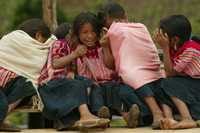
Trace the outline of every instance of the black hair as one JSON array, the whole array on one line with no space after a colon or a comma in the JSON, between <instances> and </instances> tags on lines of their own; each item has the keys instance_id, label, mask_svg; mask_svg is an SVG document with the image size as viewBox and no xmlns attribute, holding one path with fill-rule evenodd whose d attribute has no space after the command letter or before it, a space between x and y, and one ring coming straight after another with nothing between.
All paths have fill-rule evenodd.
<instances>
[{"instance_id":1,"label":"black hair","mask_svg":"<svg viewBox=\"0 0 200 133\"><path fill-rule=\"evenodd\" d=\"M25 21L21 24L19 25L18 30L21 30L25 32L31 36L33 38L37 37L36 36L36 33L39 32L41 32L42 36L46 38L49 38L51 33L50 32L49 28L48 27L44 22L43 20L36 18L32 18L34 19L29 19Z\"/></svg>"},{"instance_id":2,"label":"black hair","mask_svg":"<svg viewBox=\"0 0 200 133\"><path fill-rule=\"evenodd\" d=\"M190 40L191 39L200 43L200 42L197 37L191 37L192 29L191 24L187 18L183 15L173 15L171 16L170 16L160 20L159 28L162 29L162 30L165 34L166 32L170 39L171 38L176 37L176 36L180 38L179 45L181 45L186 41Z\"/></svg>"},{"instance_id":3,"label":"black hair","mask_svg":"<svg viewBox=\"0 0 200 133\"><path fill-rule=\"evenodd\" d=\"M97 17L94 13L88 12L83 12L81 13L75 17L74 22L73 20L73 25L72 29L73 35L75 35L80 42L79 36L80 32L81 27L85 24L88 23L90 23L92 25L93 29L97 36L98 37L100 37L100 34L101 28L98 21Z\"/></svg>"},{"instance_id":4,"label":"black hair","mask_svg":"<svg viewBox=\"0 0 200 133\"><path fill-rule=\"evenodd\" d=\"M54 32L53 34L58 38L56 39L64 39L68 33L69 33L71 28L71 24L69 23L64 23L60 24Z\"/></svg>"},{"instance_id":5,"label":"black hair","mask_svg":"<svg viewBox=\"0 0 200 133\"><path fill-rule=\"evenodd\" d=\"M99 9L97 14L98 18L102 25L105 24L106 17L108 16L115 19L124 19L126 16L125 11L121 5L117 3L113 2L109 2L106 4L101 6Z\"/></svg>"}]
</instances>

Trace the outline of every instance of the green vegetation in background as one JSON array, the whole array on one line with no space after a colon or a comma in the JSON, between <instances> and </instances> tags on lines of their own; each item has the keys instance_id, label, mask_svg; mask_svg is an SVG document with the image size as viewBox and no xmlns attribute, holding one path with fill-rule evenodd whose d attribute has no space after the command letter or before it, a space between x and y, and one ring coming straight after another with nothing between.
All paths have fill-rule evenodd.
<instances>
[{"instance_id":1,"label":"green vegetation in background","mask_svg":"<svg viewBox=\"0 0 200 133\"><path fill-rule=\"evenodd\" d=\"M108 1L114 1L120 3L125 9L127 13L129 20L131 21L143 23L147 26L150 32L153 33L154 30L157 26L161 18L174 14L183 14L188 17L192 24L193 28L193 33L199 35L200 33L200 15L198 11L200 8L199 0L94 0L68 0L70 1L62 0L58 0L58 6L60 6L63 10L71 22L75 16L82 11L89 10L95 12L98 6Z\"/></svg>"},{"instance_id":2,"label":"green vegetation in background","mask_svg":"<svg viewBox=\"0 0 200 133\"><path fill-rule=\"evenodd\" d=\"M200 15L198 11L200 8L199 0L57 0L57 9L58 22L68 21L72 22L75 16L82 11L88 10L94 12L95 12L98 7L102 4L108 1L115 1L119 3L124 7L127 12L130 21L139 22L144 23L148 28L151 33L157 26L160 19L166 16L174 14L183 14L187 16L191 22L193 27L193 33L199 36L200 32ZM0 30L0 36L5 33L15 28L21 22L25 19L32 17L41 17L42 11L42 0L0 0L0 17L1 21Z\"/></svg>"},{"instance_id":3,"label":"green vegetation in background","mask_svg":"<svg viewBox=\"0 0 200 133\"><path fill-rule=\"evenodd\" d=\"M67 0L69 1L63 0L57 0L58 4L58 7L62 8L69 21L72 22L76 15L77 16L80 12L85 11L90 11L95 13L98 7L102 4L108 1L109 0Z\"/></svg>"},{"instance_id":4,"label":"green vegetation in background","mask_svg":"<svg viewBox=\"0 0 200 133\"><path fill-rule=\"evenodd\" d=\"M17 17L13 17L12 22L13 22L11 28L12 30L16 28L19 24L25 20L32 18L42 18L42 0L20 0L24 2L20 2L22 3L18 5L15 12L16 13L13 15ZM58 23L62 22L67 21L66 17L62 10L59 8L57 8L57 15Z\"/></svg>"},{"instance_id":5,"label":"green vegetation in background","mask_svg":"<svg viewBox=\"0 0 200 133\"><path fill-rule=\"evenodd\" d=\"M1 22L0 27L0 37L4 34L10 31L9 30L9 29L11 25L11 18L13 18L14 14L15 7L18 5L12 0L1 0L0 3L0 18ZM20 2L20 1L21 0L17 1Z\"/></svg>"}]
</instances>

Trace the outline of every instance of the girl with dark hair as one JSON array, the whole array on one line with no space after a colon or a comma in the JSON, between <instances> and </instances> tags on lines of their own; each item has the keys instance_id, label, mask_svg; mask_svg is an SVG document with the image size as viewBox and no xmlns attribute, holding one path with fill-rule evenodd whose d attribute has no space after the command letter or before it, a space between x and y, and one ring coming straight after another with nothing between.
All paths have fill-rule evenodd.
<instances>
[{"instance_id":1,"label":"girl with dark hair","mask_svg":"<svg viewBox=\"0 0 200 133\"><path fill-rule=\"evenodd\" d=\"M60 124L59 125L58 130L64 130L76 128L92 128L107 127L109 120L105 119L99 118L91 113L88 107L88 100L87 89L91 84L80 80L75 75L74 69L73 67L75 59L79 58L86 53L87 49L85 46L81 46L73 47L71 41L66 35L67 35L69 29L68 25L64 23L60 25L54 33L59 39L54 43L50 49L48 60L45 68L42 72L39 80L40 84L39 91L44 104L44 108L43 113L46 117L52 120L58 120Z\"/></svg>"},{"instance_id":2,"label":"girl with dark hair","mask_svg":"<svg viewBox=\"0 0 200 133\"><path fill-rule=\"evenodd\" d=\"M170 101L165 99L161 102L163 106L164 112L166 119L162 120L161 128L166 129L176 129L189 128L193 128L197 127L195 120L200 120L200 99L199 95L200 89L199 90L200 82L200 61L199 63L200 57L200 42L198 38L192 35L192 30L191 25L189 21L185 16L181 15L173 15L162 19L161 19L159 27L157 32L155 35L154 39L160 46L163 50L164 60L164 67L166 74L167 78L162 81L162 87L166 97L170 97ZM181 117L181 121L174 120L172 113L173 109L177 109Z\"/></svg>"},{"instance_id":3,"label":"girl with dark hair","mask_svg":"<svg viewBox=\"0 0 200 133\"><path fill-rule=\"evenodd\" d=\"M156 47L145 25L140 23L128 22L125 11L122 6L117 3L113 2L109 2L102 7L98 12L98 16L103 25L107 31L105 35L103 36L101 40L103 43L102 47L104 48L104 52L108 55L109 59L106 63L109 68L115 69L120 77L122 78L123 82L131 86L138 96L145 101L151 112L153 117L152 128L160 128L160 121L164 118L163 113L159 105L156 100L156 97L153 90L159 90L161 87L161 81L164 76L160 68L160 64L161 64ZM141 112L146 113L146 111L141 108Z\"/></svg>"},{"instance_id":4,"label":"girl with dark hair","mask_svg":"<svg viewBox=\"0 0 200 133\"><path fill-rule=\"evenodd\" d=\"M17 30L10 33L4 36L0 41L0 46L1 44L0 51L0 94L1 98L0 107L0 130L11 130L8 125L2 124L4 119L8 111L9 113L15 106L16 101L18 101L17 103L22 99L28 96L31 96L36 93L37 79L46 61L48 53L49 46L54 40L50 40L46 41L50 36L50 31L44 22L40 19L29 19L21 24Z\"/></svg>"},{"instance_id":5,"label":"girl with dark hair","mask_svg":"<svg viewBox=\"0 0 200 133\"><path fill-rule=\"evenodd\" d=\"M109 111L115 112L119 115L122 115L127 124L128 128L134 128L139 125L145 125L146 123L142 121L142 117L139 116L146 116L142 112L141 114L138 106L140 106L142 110L148 110L146 106L142 102L135 94L134 90L129 86L122 83L118 76L116 72L106 67L104 63L108 58L106 54L105 55L103 49L101 46L99 40L101 27L97 18L96 15L89 12L83 12L76 17L73 24L73 36L76 37L77 42L77 46L86 46L87 50L86 54L78 58L76 62L77 66L78 75L95 81L91 87L90 96L90 109L100 117L109 118L111 112Z\"/></svg>"}]
</instances>

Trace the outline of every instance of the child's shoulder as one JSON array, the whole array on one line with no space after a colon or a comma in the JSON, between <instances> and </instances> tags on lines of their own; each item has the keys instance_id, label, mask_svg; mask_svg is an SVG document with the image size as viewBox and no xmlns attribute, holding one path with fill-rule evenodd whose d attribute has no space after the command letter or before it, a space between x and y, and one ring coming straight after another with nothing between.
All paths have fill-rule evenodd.
<instances>
[{"instance_id":1,"label":"child's shoulder","mask_svg":"<svg viewBox=\"0 0 200 133\"><path fill-rule=\"evenodd\" d=\"M55 45L68 45L69 44L69 40L63 39L58 39L60 40L56 40L54 44Z\"/></svg>"},{"instance_id":2,"label":"child's shoulder","mask_svg":"<svg viewBox=\"0 0 200 133\"><path fill-rule=\"evenodd\" d=\"M199 51L200 51L200 44L197 42L192 40L188 40L190 41L186 41L183 45L182 48L185 49L195 49Z\"/></svg>"},{"instance_id":3,"label":"child's shoulder","mask_svg":"<svg viewBox=\"0 0 200 133\"><path fill-rule=\"evenodd\" d=\"M146 29L146 27L143 23L129 22L115 22L113 23L112 23L111 27L116 27L120 28L125 27L133 27L138 28L145 27Z\"/></svg>"},{"instance_id":4,"label":"child's shoulder","mask_svg":"<svg viewBox=\"0 0 200 133\"><path fill-rule=\"evenodd\" d=\"M144 31L148 31L147 27L143 24L142 23L138 23L128 22L126 23L122 22L124 23L118 22L117 23L113 23L109 29L109 31L116 33L118 32L122 33L121 32L133 31L131 30L136 31L134 30L138 31L136 30Z\"/></svg>"}]
</instances>

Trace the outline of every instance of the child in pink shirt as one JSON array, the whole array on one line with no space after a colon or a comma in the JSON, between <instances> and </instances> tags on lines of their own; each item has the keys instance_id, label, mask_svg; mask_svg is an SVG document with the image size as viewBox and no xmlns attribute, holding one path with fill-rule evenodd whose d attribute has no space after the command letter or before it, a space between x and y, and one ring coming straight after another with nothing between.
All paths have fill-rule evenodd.
<instances>
[{"instance_id":1,"label":"child in pink shirt","mask_svg":"<svg viewBox=\"0 0 200 133\"><path fill-rule=\"evenodd\" d=\"M109 55L109 49L111 49L112 55L110 53L110 61L108 61L107 66L111 68L115 68L115 69L124 82L134 88L139 95L143 97L146 103L149 107L153 115L153 123L152 125L154 129L160 126L160 120L164 119L163 113L156 101L154 97L154 89L161 89L160 83L163 76L161 72L160 66L160 62L157 50L146 28L143 24L137 23L132 23L128 22L125 13L124 9L119 5L115 3L108 3L99 11L98 15L103 24L108 29L107 34L100 40L104 43L104 47L105 51ZM115 62L113 66L110 62ZM113 54L113 59L111 58Z\"/></svg>"}]
</instances>

